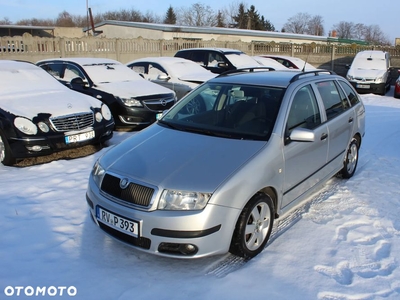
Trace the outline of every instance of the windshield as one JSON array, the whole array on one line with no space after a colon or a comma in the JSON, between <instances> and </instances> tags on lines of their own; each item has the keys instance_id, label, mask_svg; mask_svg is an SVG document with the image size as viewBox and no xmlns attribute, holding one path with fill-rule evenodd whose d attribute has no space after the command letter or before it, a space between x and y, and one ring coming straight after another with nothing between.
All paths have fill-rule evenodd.
<instances>
[{"instance_id":1,"label":"windshield","mask_svg":"<svg viewBox=\"0 0 400 300\"><path fill-rule=\"evenodd\" d=\"M163 118L159 121L159 124L165 126L178 130L196 132L196 133L238 139L268 140L272 132L275 122L276 117L284 90L279 88L254 86L239 84L220 84L207 82L186 96L165 114Z\"/></svg>"},{"instance_id":2,"label":"windshield","mask_svg":"<svg viewBox=\"0 0 400 300\"><path fill-rule=\"evenodd\" d=\"M253 66L257 66L262 65L259 63L254 59L246 54L242 53L228 53L226 54L225 54L227 59L233 64L236 68Z\"/></svg>"},{"instance_id":3,"label":"windshield","mask_svg":"<svg viewBox=\"0 0 400 300\"><path fill-rule=\"evenodd\" d=\"M90 78L93 82L98 84L105 83L126 81L139 80L143 80L143 78L134 71L128 67L122 64L110 63L105 63L103 64L99 64L83 65L84 70L85 70Z\"/></svg>"},{"instance_id":4,"label":"windshield","mask_svg":"<svg viewBox=\"0 0 400 300\"><path fill-rule=\"evenodd\" d=\"M170 71L174 76L179 78L180 77L188 74L199 73L204 73L208 74L211 73L199 65L190 61L186 62L174 62L174 63L170 65Z\"/></svg>"}]
</instances>

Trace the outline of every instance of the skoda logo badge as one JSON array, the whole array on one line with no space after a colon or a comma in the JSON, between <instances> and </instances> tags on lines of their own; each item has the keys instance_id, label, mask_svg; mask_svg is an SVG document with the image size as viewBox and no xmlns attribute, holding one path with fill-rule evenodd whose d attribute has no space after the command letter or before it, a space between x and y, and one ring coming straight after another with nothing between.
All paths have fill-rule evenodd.
<instances>
[{"instance_id":1,"label":"skoda logo badge","mask_svg":"<svg viewBox=\"0 0 400 300\"><path fill-rule=\"evenodd\" d=\"M127 188L127 187L129 184L129 180L126 178L124 178L120 180L120 188L123 189Z\"/></svg>"}]
</instances>

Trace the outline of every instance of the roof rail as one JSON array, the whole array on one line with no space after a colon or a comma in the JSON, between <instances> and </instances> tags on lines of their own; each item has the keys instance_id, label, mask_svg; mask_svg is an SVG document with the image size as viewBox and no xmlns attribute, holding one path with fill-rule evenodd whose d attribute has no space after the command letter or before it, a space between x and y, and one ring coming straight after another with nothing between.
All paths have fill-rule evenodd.
<instances>
[{"instance_id":1,"label":"roof rail","mask_svg":"<svg viewBox=\"0 0 400 300\"><path fill-rule=\"evenodd\" d=\"M335 75L337 74L333 71L321 69L317 69L317 70L308 71L299 73L294 76L290 81L290 83L292 83L298 80L302 77L305 76L309 76L313 74L314 76L318 76L321 74L327 74L327 73L331 75Z\"/></svg>"},{"instance_id":2,"label":"roof rail","mask_svg":"<svg viewBox=\"0 0 400 300\"><path fill-rule=\"evenodd\" d=\"M275 69L274 68L261 66L262 67L250 67L242 68L234 70L231 70L224 72L217 76L218 77L230 74L238 73L243 72L254 72L256 70L262 70L275 71Z\"/></svg>"}]
</instances>

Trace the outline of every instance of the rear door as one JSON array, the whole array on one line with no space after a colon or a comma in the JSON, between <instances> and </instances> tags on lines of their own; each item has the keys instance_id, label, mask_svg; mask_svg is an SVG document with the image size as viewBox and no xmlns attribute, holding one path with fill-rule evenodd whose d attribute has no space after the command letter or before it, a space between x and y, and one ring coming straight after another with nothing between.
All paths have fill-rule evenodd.
<instances>
[{"instance_id":1,"label":"rear door","mask_svg":"<svg viewBox=\"0 0 400 300\"><path fill-rule=\"evenodd\" d=\"M351 139L355 120L355 113L353 109L351 109L349 101L340 88L335 80L327 80L325 81L321 81L316 83L317 90L319 91L319 96L323 103L326 117L326 123L328 127L328 134L329 148L327 162L327 167L330 172L341 169L343 165L343 161L350 139Z\"/></svg>"}]
</instances>

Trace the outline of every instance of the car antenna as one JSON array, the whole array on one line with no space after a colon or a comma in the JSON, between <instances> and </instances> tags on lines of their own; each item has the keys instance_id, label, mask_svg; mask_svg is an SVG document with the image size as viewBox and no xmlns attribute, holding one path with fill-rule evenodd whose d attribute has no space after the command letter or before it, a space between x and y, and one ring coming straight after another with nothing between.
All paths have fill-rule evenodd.
<instances>
[{"instance_id":1,"label":"car antenna","mask_svg":"<svg viewBox=\"0 0 400 300\"><path fill-rule=\"evenodd\" d=\"M310 49L308 52L307 57L305 61L304 65L302 69L302 72L305 72L306 65L308 61L310 53L311 53L311 46Z\"/></svg>"}]
</instances>

